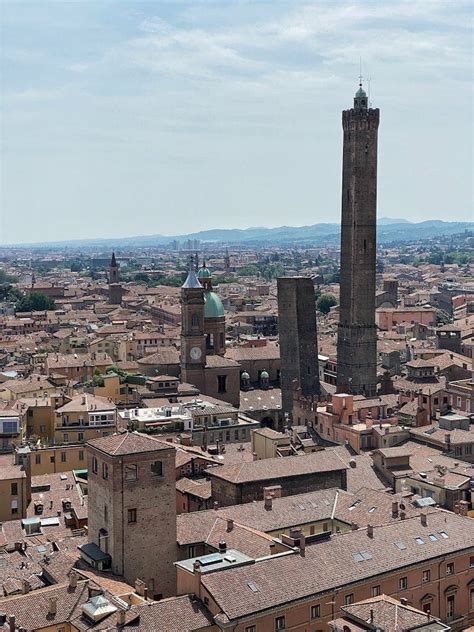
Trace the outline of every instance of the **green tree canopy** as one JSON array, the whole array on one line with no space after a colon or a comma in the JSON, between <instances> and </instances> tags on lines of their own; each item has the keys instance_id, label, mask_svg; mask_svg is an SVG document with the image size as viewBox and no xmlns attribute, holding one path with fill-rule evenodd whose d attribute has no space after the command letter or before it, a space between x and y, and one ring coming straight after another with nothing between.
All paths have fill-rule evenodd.
<instances>
[{"instance_id":1,"label":"green tree canopy","mask_svg":"<svg viewBox=\"0 0 474 632\"><path fill-rule=\"evenodd\" d=\"M328 314L332 306L337 305L337 300L334 295L329 293L325 293L318 298L316 302L316 306L319 311L324 314Z\"/></svg>"},{"instance_id":2,"label":"green tree canopy","mask_svg":"<svg viewBox=\"0 0 474 632\"><path fill-rule=\"evenodd\" d=\"M17 303L16 308L16 312L27 312L36 311L55 310L55 304L53 300L45 294L41 292L32 292L32 293L24 297Z\"/></svg>"}]
</instances>

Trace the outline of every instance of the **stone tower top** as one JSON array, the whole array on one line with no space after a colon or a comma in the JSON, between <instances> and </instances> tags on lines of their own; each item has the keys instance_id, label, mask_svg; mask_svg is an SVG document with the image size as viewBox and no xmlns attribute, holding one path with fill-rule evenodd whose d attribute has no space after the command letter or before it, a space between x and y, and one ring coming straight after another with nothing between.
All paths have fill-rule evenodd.
<instances>
[{"instance_id":1,"label":"stone tower top","mask_svg":"<svg viewBox=\"0 0 474 632\"><path fill-rule=\"evenodd\" d=\"M354 99L354 109L359 110L367 110L368 106L368 100L366 92L362 89L362 83L359 83L359 88L356 93Z\"/></svg>"}]
</instances>

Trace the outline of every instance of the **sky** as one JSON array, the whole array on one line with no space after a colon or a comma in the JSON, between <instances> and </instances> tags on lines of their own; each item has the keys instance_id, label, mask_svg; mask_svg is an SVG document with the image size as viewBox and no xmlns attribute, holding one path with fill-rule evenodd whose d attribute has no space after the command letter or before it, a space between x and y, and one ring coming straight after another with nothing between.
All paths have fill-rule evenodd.
<instances>
[{"instance_id":1,"label":"sky","mask_svg":"<svg viewBox=\"0 0 474 632\"><path fill-rule=\"evenodd\" d=\"M0 244L156 234L182 234L210 228L238 228L339 222L342 144L341 110L349 108L358 85L359 64L373 107L380 107L378 215L418 221L433 219L468 221L472 219L473 163L471 0L377 0L296 2L247 0L206 2L119 0L48 1L1 0L1 65Z\"/></svg>"}]
</instances>

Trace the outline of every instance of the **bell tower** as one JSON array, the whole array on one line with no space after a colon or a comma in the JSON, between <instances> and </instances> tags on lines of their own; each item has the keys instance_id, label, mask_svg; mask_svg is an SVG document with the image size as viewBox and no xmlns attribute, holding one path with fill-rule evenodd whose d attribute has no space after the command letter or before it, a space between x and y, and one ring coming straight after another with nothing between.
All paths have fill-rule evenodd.
<instances>
[{"instance_id":1,"label":"bell tower","mask_svg":"<svg viewBox=\"0 0 474 632\"><path fill-rule=\"evenodd\" d=\"M369 108L367 95L360 84L354 98L353 108L342 112L343 141L341 252L340 314L337 349L337 391L364 395L369 398L376 394L377 380L376 370L377 358L377 336L375 319L376 263L376 207L377 185L377 152L379 117L379 109Z\"/></svg>"},{"instance_id":2,"label":"bell tower","mask_svg":"<svg viewBox=\"0 0 474 632\"><path fill-rule=\"evenodd\" d=\"M197 277L195 272L192 257L191 259L189 273L181 289L181 315L182 319L181 330L181 354L180 361L182 381L192 384L202 391L205 386L205 380L204 371L206 363L206 339L204 331L204 289Z\"/></svg>"},{"instance_id":3,"label":"bell tower","mask_svg":"<svg viewBox=\"0 0 474 632\"><path fill-rule=\"evenodd\" d=\"M118 264L116 260L115 253L113 252L110 264L109 271L109 303L115 305L120 305L122 301L122 297L123 289L120 283L119 268Z\"/></svg>"}]
</instances>

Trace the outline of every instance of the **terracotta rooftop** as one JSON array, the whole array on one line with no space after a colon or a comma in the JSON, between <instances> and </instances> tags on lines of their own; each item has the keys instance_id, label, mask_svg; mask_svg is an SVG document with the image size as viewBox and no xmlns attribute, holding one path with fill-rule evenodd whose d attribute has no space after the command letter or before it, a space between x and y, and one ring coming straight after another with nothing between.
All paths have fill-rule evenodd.
<instances>
[{"instance_id":1,"label":"terracotta rooftop","mask_svg":"<svg viewBox=\"0 0 474 632\"><path fill-rule=\"evenodd\" d=\"M126 433L110 435L90 440L87 445L88 445L110 455L118 455L135 454L149 452L154 452L160 450L169 450L174 448L171 444L163 442L150 436L136 432L126 432Z\"/></svg>"}]
</instances>

